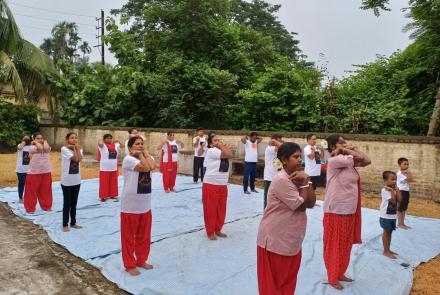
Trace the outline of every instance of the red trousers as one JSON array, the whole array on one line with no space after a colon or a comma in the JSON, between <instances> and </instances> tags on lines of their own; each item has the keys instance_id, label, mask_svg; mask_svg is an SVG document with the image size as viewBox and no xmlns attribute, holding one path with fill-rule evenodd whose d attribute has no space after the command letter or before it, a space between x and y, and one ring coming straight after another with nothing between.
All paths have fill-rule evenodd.
<instances>
[{"instance_id":1,"label":"red trousers","mask_svg":"<svg viewBox=\"0 0 440 295\"><path fill-rule=\"evenodd\" d=\"M26 212L31 213L35 212L36 209L37 199L39 203L42 210L46 211L51 210L52 206L53 197L52 196L52 177L50 171L49 173L37 174L27 174L25 185L24 201L24 205Z\"/></svg>"},{"instance_id":2,"label":"red trousers","mask_svg":"<svg viewBox=\"0 0 440 295\"><path fill-rule=\"evenodd\" d=\"M301 264L302 251L300 249L299 253L293 256L284 256L268 251L264 248L257 246L257 269L258 281L259 295L293 295L295 292L298 272Z\"/></svg>"},{"instance_id":3,"label":"red trousers","mask_svg":"<svg viewBox=\"0 0 440 295\"><path fill-rule=\"evenodd\" d=\"M163 180L163 186L165 191L170 190L174 190L175 182L176 182L177 170L177 162L163 162L162 172Z\"/></svg>"},{"instance_id":4,"label":"red trousers","mask_svg":"<svg viewBox=\"0 0 440 295\"><path fill-rule=\"evenodd\" d=\"M228 190L227 185L215 185L211 184L203 183L202 190L203 207L204 215L204 219L206 232L208 236L212 236L216 232L220 232L224 224L226 215L227 200Z\"/></svg>"},{"instance_id":5,"label":"red trousers","mask_svg":"<svg viewBox=\"0 0 440 295\"><path fill-rule=\"evenodd\" d=\"M349 264L352 246L355 241L355 221L356 217L355 214L349 215L339 215L332 213L325 213L323 221L324 227L324 234L323 238L324 250L324 260L327 271L328 278L328 282L333 285L338 284L339 279L344 276Z\"/></svg>"},{"instance_id":6,"label":"red trousers","mask_svg":"<svg viewBox=\"0 0 440 295\"><path fill-rule=\"evenodd\" d=\"M102 199L114 198L118 196L118 170L114 171L100 171L99 178L99 198Z\"/></svg>"},{"instance_id":7,"label":"red trousers","mask_svg":"<svg viewBox=\"0 0 440 295\"><path fill-rule=\"evenodd\" d=\"M151 210L146 213L139 214L129 213L121 213L121 231L122 257L124 266L127 271L143 264L147 261L150 251L151 237L152 215Z\"/></svg>"}]
</instances>

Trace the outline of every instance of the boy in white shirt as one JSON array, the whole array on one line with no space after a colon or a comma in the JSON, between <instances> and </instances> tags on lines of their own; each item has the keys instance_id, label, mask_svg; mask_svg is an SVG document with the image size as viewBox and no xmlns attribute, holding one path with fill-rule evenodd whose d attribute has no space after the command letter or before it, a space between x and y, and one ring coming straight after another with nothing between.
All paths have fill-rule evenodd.
<instances>
[{"instance_id":1,"label":"boy in white shirt","mask_svg":"<svg viewBox=\"0 0 440 295\"><path fill-rule=\"evenodd\" d=\"M199 176L200 175L201 180L203 183L204 172L203 165L207 148L207 139L204 133L205 132L203 128L199 127L197 130L197 135L193 140L194 153L193 170L193 178L194 184L197 184Z\"/></svg>"},{"instance_id":2,"label":"boy in white shirt","mask_svg":"<svg viewBox=\"0 0 440 295\"><path fill-rule=\"evenodd\" d=\"M277 153L279 146L283 143L282 136L277 134L273 134L265 151L265 155L264 178L264 208L266 208L267 202L267 194L273 177L278 171L274 166L274 162L277 157Z\"/></svg>"},{"instance_id":3,"label":"boy in white shirt","mask_svg":"<svg viewBox=\"0 0 440 295\"><path fill-rule=\"evenodd\" d=\"M307 145L304 149L305 173L309 175L311 178L313 189L316 190L318 180L321 174L321 160L324 156L324 151L322 147L316 145L317 138L315 134L308 134L307 137Z\"/></svg>"},{"instance_id":4,"label":"boy in white shirt","mask_svg":"<svg viewBox=\"0 0 440 295\"><path fill-rule=\"evenodd\" d=\"M250 181L250 187L252 192L257 193L259 192L255 188L255 180L257 172L258 150L258 145L262 140L262 138L258 136L257 132L251 132L249 136L248 135L244 136L241 140L245 147L245 155L244 170L243 185L243 189L245 194L249 195L251 194L248 190L248 184Z\"/></svg>"},{"instance_id":5,"label":"boy in white shirt","mask_svg":"<svg viewBox=\"0 0 440 295\"><path fill-rule=\"evenodd\" d=\"M401 193L399 189L396 185L396 173L389 171L384 171L383 174L384 186L381 192L382 201L380 207L380 225L383 229L383 249L384 247L383 255L388 257L392 259L396 259L397 253L390 250L391 239L392 237L392 233L396 228L397 208L401 200Z\"/></svg>"},{"instance_id":6,"label":"boy in white shirt","mask_svg":"<svg viewBox=\"0 0 440 295\"><path fill-rule=\"evenodd\" d=\"M409 162L407 158L402 157L398 159L398 164L400 169L397 173L397 185L402 195L402 200L398 208L398 227L402 229L409 229L410 227L405 224L405 217L409 202L410 195L409 190L409 182L413 182L413 176L409 169Z\"/></svg>"}]
</instances>

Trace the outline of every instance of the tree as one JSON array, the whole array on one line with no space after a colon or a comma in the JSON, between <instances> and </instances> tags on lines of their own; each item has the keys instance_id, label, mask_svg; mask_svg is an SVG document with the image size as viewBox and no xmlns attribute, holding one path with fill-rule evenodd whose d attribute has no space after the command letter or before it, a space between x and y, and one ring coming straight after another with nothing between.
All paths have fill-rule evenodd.
<instances>
[{"instance_id":1,"label":"tree","mask_svg":"<svg viewBox=\"0 0 440 295\"><path fill-rule=\"evenodd\" d=\"M415 41L410 50L416 53L416 57L417 66L424 68L425 77L429 75L430 79L424 79L427 83L426 88L430 88L432 85L436 85L437 89L432 96L434 100L432 104L432 115L427 134L429 136L435 136L438 132L440 121L440 45L440 0L409 0L408 15L412 20L404 29L404 31L412 31L411 36ZM378 16L381 10L389 10L389 0L363 0L361 9L373 9L376 16Z\"/></svg>"},{"instance_id":2,"label":"tree","mask_svg":"<svg viewBox=\"0 0 440 295\"><path fill-rule=\"evenodd\" d=\"M52 57L52 58L56 65L60 61L72 63L77 62L87 62L86 54L91 53L91 48L87 42L80 42L83 40L79 37L77 25L73 22L62 21L54 26L51 31L51 37L44 39L40 47L45 53ZM83 54L82 59L77 51L81 51Z\"/></svg>"},{"instance_id":3,"label":"tree","mask_svg":"<svg viewBox=\"0 0 440 295\"><path fill-rule=\"evenodd\" d=\"M5 83L11 83L18 101L22 103L29 97L37 97L43 94L51 94L51 87L46 82L47 77L52 76L57 76L58 74L50 58L39 49L31 43L23 38L20 33L12 13L5 0L0 0L0 82Z\"/></svg>"},{"instance_id":4,"label":"tree","mask_svg":"<svg viewBox=\"0 0 440 295\"><path fill-rule=\"evenodd\" d=\"M293 59L298 59L301 52L299 48L299 41L293 38L297 33L287 31L285 27L279 22L275 14L279 11L282 5L273 5L261 0L254 0L250 2L242 0L232 0L232 8L231 21L240 24L245 25L261 33L266 36L270 36L277 51L283 55Z\"/></svg>"}]
</instances>

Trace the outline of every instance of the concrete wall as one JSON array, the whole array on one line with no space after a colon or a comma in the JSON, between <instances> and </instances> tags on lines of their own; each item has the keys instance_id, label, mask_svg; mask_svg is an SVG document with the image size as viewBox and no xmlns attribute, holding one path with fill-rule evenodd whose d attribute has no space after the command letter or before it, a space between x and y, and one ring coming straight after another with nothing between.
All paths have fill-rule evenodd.
<instances>
[{"instance_id":1,"label":"concrete wall","mask_svg":"<svg viewBox=\"0 0 440 295\"><path fill-rule=\"evenodd\" d=\"M440 137L432 137L387 136L379 135L359 135L347 134L343 136L349 142L368 154L372 161L370 166L359 169L362 179L363 189L369 191L378 191L382 185L381 175L384 170L397 170L397 159L402 156L409 159L411 168L416 180L411 185L412 196L440 200ZM106 133L111 133L116 140L125 141L128 137L127 128L101 127L82 127L70 129L64 126L50 125L41 125L41 131L53 148L58 149L64 144L64 137L67 132L73 130L79 134L80 142L86 153L97 154L97 141ZM195 131L191 130L179 129L174 131L177 138L186 144L181 156L179 173L192 174L192 153L188 151L192 149L192 141ZM146 140L146 148L158 159L160 154L156 146L164 139L168 129L139 128L140 133ZM236 158L243 159L244 149L239 139L246 133L241 131L217 131L223 141L233 149ZM281 133L286 141L293 141L299 144L306 144L305 133ZM260 159L264 159L264 151L271 132L259 132L264 139L258 150ZM317 133L318 142L329 135Z\"/></svg>"}]
</instances>

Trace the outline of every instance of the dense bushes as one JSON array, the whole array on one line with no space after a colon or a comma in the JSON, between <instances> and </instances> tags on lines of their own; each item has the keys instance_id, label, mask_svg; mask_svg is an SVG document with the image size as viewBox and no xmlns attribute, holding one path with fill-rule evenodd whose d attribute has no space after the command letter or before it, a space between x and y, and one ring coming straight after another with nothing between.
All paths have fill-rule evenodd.
<instances>
[{"instance_id":1,"label":"dense bushes","mask_svg":"<svg viewBox=\"0 0 440 295\"><path fill-rule=\"evenodd\" d=\"M38 116L39 112L37 107L33 105L17 105L4 101L0 101L0 149L11 149L19 142L24 135L30 135L38 130Z\"/></svg>"}]
</instances>

